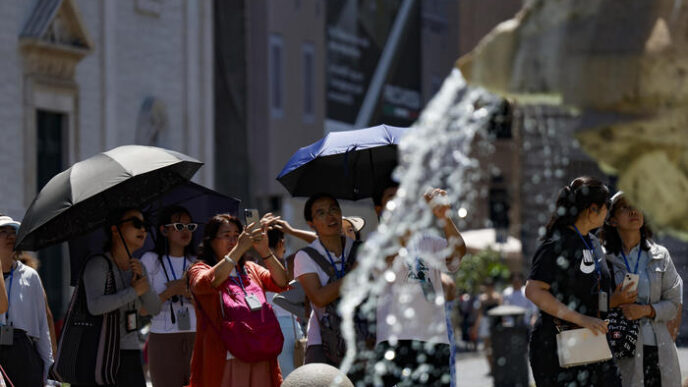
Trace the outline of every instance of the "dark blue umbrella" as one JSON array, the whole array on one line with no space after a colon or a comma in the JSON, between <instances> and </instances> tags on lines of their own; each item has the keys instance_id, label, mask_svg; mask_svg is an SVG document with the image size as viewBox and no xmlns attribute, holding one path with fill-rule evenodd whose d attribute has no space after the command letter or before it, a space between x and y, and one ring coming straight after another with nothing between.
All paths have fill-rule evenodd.
<instances>
[{"instance_id":1,"label":"dark blue umbrella","mask_svg":"<svg viewBox=\"0 0 688 387\"><path fill-rule=\"evenodd\" d=\"M159 197L143 210L146 217L154 223L160 210L165 207L172 205L179 205L187 209L190 213L194 222L200 225L194 233L192 243L196 245L201 242L205 224L209 218L219 213L229 213L237 217L240 200L233 198L192 182L188 182L173 189ZM72 286L76 283L83 262L92 254L101 252L105 241L105 232L100 229L69 241L70 263ZM133 255L140 257L143 253L154 249L159 224L154 224L150 233L143 247Z\"/></svg>"},{"instance_id":2,"label":"dark blue umbrella","mask_svg":"<svg viewBox=\"0 0 688 387\"><path fill-rule=\"evenodd\" d=\"M298 150L287 162L277 179L293 196L307 197L320 192L326 192L339 199L354 200L371 197L391 183L391 173L398 163L397 152L397 145L407 128L380 125L374 127L358 130L331 132L319 141Z\"/></svg>"}]
</instances>

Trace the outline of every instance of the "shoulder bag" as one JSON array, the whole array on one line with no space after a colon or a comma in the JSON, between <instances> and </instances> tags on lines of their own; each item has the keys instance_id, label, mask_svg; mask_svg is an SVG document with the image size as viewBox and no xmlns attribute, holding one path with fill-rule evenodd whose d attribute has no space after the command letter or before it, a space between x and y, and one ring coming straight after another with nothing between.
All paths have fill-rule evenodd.
<instances>
[{"instance_id":1,"label":"shoulder bag","mask_svg":"<svg viewBox=\"0 0 688 387\"><path fill-rule=\"evenodd\" d=\"M60 339L57 354L53 368L56 375L61 381L81 385L105 385L116 384L119 367L119 353L120 339L119 320L120 316L119 309L100 315L92 315L88 310L83 277L86 264L90 259L106 259L109 267L104 288L104 295L114 294L116 289L111 260L103 255L96 255L90 257L83 266L66 315L64 327Z\"/></svg>"},{"instance_id":2,"label":"shoulder bag","mask_svg":"<svg viewBox=\"0 0 688 387\"><path fill-rule=\"evenodd\" d=\"M625 318L621 308L612 308L607 316L608 324L608 329L607 338L613 354L616 359L621 359L635 356L637 340L639 331L639 324L637 320L629 320ZM613 269L608 262L609 269L611 273L612 283L612 289L616 288L614 273Z\"/></svg>"},{"instance_id":3,"label":"shoulder bag","mask_svg":"<svg viewBox=\"0 0 688 387\"><path fill-rule=\"evenodd\" d=\"M220 336L225 348L235 357L245 362L251 363L274 359L281 353L283 347L284 339L279 323L271 306L266 300L263 290L250 275L242 274L237 281L240 285L228 279L220 285L218 292L222 317L221 327L217 327L210 318L195 295L196 304L204 318L213 330ZM260 309L253 310L247 301L247 295L252 295L260 304Z\"/></svg>"}]
</instances>

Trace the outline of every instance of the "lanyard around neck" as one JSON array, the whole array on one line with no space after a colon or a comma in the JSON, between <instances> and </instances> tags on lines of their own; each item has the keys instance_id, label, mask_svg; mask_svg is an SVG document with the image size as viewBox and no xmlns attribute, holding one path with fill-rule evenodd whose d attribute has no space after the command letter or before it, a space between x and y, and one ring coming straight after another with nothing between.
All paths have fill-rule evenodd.
<instances>
[{"instance_id":1,"label":"lanyard around neck","mask_svg":"<svg viewBox=\"0 0 688 387\"><path fill-rule=\"evenodd\" d=\"M595 266L596 271L599 279L600 277L601 279L601 270L595 254L593 246L590 245L582 235L578 229L574 224L573 226L574 228L577 233L587 249L589 250L592 256Z\"/></svg>"},{"instance_id":2,"label":"lanyard around neck","mask_svg":"<svg viewBox=\"0 0 688 387\"><path fill-rule=\"evenodd\" d=\"M7 289L8 304L8 308L6 314L6 323L9 324L9 314L11 299L11 294L13 278L14 267L14 263L11 268L10 274L9 277L9 285Z\"/></svg>"},{"instance_id":3,"label":"lanyard around neck","mask_svg":"<svg viewBox=\"0 0 688 387\"><path fill-rule=\"evenodd\" d=\"M636 274L637 274L642 250L640 245L638 245L638 249L637 260L635 264L635 270L631 273ZM622 247L620 251L621 254L624 260L626 266L629 272L631 272L630 266L627 258L624 252Z\"/></svg>"},{"instance_id":4,"label":"lanyard around neck","mask_svg":"<svg viewBox=\"0 0 688 387\"><path fill-rule=\"evenodd\" d=\"M247 293L244 286L243 281L241 274L238 273L237 277L239 280L238 282L234 277L230 275L229 278L230 280L241 287L244 294L245 295L247 295Z\"/></svg>"},{"instance_id":5,"label":"lanyard around neck","mask_svg":"<svg viewBox=\"0 0 688 387\"><path fill-rule=\"evenodd\" d=\"M321 240L320 243L324 250L326 254L328 259L333 267L335 271L336 278L339 279L343 278L343 277L345 273L344 250L344 243L342 243L342 256L340 262L340 270L337 269L337 266L330 254L328 249L324 246L324 245Z\"/></svg>"},{"instance_id":6,"label":"lanyard around neck","mask_svg":"<svg viewBox=\"0 0 688 387\"><path fill-rule=\"evenodd\" d=\"M174 280L177 280L177 278L170 258L168 253L166 256L167 258L168 264L170 268ZM182 274L185 270L186 264L186 257L183 257L183 261Z\"/></svg>"}]
</instances>

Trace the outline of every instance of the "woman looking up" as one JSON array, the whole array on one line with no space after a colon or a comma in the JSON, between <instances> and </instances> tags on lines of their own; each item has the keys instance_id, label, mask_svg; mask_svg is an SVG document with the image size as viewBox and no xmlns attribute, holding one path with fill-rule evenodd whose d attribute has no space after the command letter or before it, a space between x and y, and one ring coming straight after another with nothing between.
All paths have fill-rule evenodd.
<instances>
[{"instance_id":1,"label":"woman looking up","mask_svg":"<svg viewBox=\"0 0 688 387\"><path fill-rule=\"evenodd\" d=\"M680 386L680 371L676 346L667 328L667 322L674 318L681 302L681 293L682 281L675 268L667 249L651 241L652 233L641 211L631 205L620 191L612 197L608 219L602 230L601 238L607 254L607 259L613 269L615 284L623 284L626 273L637 274L639 279L637 289L632 298L618 301L626 319L639 321L639 329L634 356L617 360L624 386ZM617 297L613 297L611 307L617 306ZM623 290L619 286L618 293Z\"/></svg>"},{"instance_id":2,"label":"woman looking up","mask_svg":"<svg viewBox=\"0 0 688 387\"><path fill-rule=\"evenodd\" d=\"M251 311L266 316L263 312L273 313L265 299L265 291L280 292L286 289L288 282L285 269L269 248L265 229L253 224L249 225L246 231L240 221L235 217L228 214L219 214L210 219L206 225L199 253L199 259L203 261L192 265L188 273L190 289L196 299L195 307L198 325L191 366L191 386L254 387L272 386L277 387L282 384L282 379L276 353L273 358L253 362L240 359L226 348L221 335L230 334L223 322L238 323L229 312L225 296L232 284L240 284L241 288L229 296L235 299L241 299L240 304L251 306ZM266 269L257 264L245 260L244 255L252 246L263 259ZM275 328L280 336L279 324L273 314ZM256 284L262 294L252 293L250 289L255 289Z\"/></svg>"}]
</instances>

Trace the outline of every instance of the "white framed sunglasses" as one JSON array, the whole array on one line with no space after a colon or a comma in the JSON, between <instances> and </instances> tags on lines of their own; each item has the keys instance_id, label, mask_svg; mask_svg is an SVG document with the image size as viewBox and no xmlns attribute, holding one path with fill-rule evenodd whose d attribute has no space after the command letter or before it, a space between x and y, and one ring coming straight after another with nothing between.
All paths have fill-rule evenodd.
<instances>
[{"instance_id":1,"label":"white framed sunglasses","mask_svg":"<svg viewBox=\"0 0 688 387\"><path fill-rule=\"evenodd\" d=\"M193 232L197 229L198 225L197 223L186 223L188 224L180 223L177 222L175 223L166 224L165 227L172 227L176 230L181 232L182 231L186 229L191 232Z\"/></svg>"}]
</instances>

